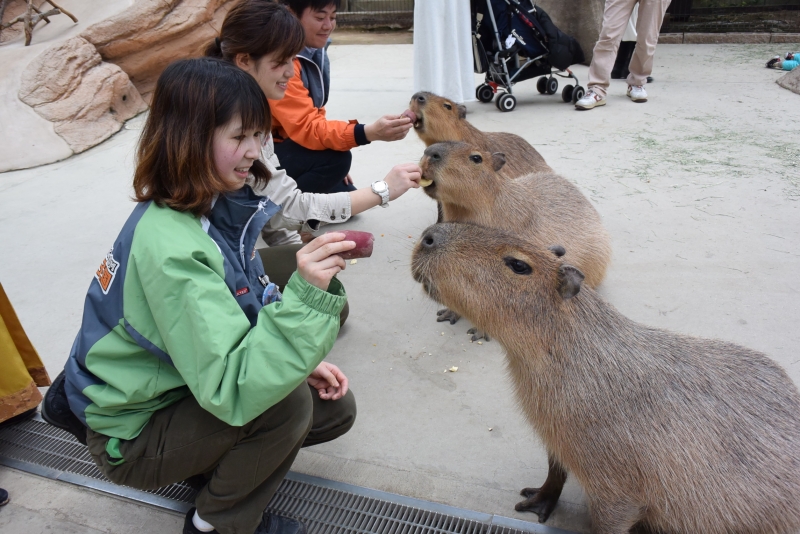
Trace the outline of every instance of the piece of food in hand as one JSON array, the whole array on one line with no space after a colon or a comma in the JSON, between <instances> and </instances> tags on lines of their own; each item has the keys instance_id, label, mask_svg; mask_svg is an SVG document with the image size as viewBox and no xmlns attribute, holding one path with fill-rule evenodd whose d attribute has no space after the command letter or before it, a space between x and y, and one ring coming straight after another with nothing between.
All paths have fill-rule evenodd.
<instances>
[{"instance_id":1,"label":"piece of food in hand","mask_svg":"<svg viewBox=\"0 0 800 534\"><path fill-rule=\"evenodd\" d=\"M417 118L414 112L410 110L406 109L401 115L402 116L407 117L410 119L412 123L416 123Z\"/></svg>"},{"instance_id":2,"label":"piece of food in hand","mask_svg":"<svg viewBox=\"0 0 800 534\"><path fill-rule=\"evenodd\" d=\"M345 234L345 241L352 241L356 243L356 248L340 253L339 256L346 260L360 258L366 258L371 256L373 249L374 235L368 232L348 230L342 230L337 232Z\"/></svg>"},{"instance_id":3,"label":"piece of food in hand","mask_svg":"<svg viewBox=\"0 0 800 534\"><path fill-rule=\"evenodd\" d=\"M432 180L425 178L421 178L419 183L422 188L430 186L433 182Z\"/></svg>"}]
</instances>

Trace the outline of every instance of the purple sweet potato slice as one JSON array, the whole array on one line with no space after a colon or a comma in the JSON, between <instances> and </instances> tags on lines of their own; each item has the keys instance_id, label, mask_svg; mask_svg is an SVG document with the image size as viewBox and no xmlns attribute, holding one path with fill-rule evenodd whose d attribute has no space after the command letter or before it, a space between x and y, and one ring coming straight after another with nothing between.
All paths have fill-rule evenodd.
<instances>
[{"instance_id":1,"label":"purple sweet potato slice","mask_svg":"<svg viewBox=\"0 0 800 534\"><path fill-rule=\"evenodd\" d=\"M339 254L345 260L370 257L373 250L374 235L368 232L348 230L336 231L345 234L345 241L353 241L357 244L355 248Z\"/></svg>"}]
</instances>

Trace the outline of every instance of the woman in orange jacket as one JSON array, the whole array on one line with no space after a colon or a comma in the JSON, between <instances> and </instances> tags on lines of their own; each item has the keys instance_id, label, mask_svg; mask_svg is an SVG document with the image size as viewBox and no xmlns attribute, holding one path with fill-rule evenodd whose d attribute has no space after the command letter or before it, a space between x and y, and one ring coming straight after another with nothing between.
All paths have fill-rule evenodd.
<instances>
[{"instance_id":1,"label":"woman in orange jacket","mask_svg":"<svg viewBox=\"0 0 800 534\"><path fill-rule=\"evenodd\" d=\"M369 125L362 124L355 120L345 121L327 120L325 107L330 89L330 67L326 52L327 43L336 23L336 13L341 0L282 0L299 19L305 33L305 47L294 59L294 76L289 79L284 98L280 100L269 100L273 118L273 135L276 153L283 167L295 180L299 189L304 192L325 193L355 190L349 172L352 159L350 149L376 141L392 141L403 139L412 126L412 120L402 115L386 115Z\"/></svg>"}]
</instances>

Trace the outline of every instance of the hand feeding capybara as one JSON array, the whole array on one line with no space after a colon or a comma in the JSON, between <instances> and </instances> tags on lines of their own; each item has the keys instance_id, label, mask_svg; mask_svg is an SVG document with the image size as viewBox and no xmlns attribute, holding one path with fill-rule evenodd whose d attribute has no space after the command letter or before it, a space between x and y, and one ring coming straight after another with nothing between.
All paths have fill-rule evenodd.
<instances>
[{"instance_id":1,"label":"hand feeding capybara","mask_svg":"<svg viewBox=\"0 0 800 534\"><path fill-rule=\"evenodd\" d=\"M505 154L507 163L501 174L509 178L515 178L533 172L552 172L552 170L535 148L518 135L502 132L482 132L466 120L466 107L429 92L418 92L412 96L409 107L414 114L414 129L426 146L445 141L462 141L489 152L501 152Z\"/></svg>"},{"instance_id":2,"label":"hand feeding capybara","mask_svg":"<svg viewBox=\"0 0 800 534\"><path fill-rule=\"evenodd\" d=\"M504 179L499 172L507 163L503 154L487 152L465 143L446 142L433 145L427 148L421 161L422 175L425 182L424 192L441 203L445 222L469 222L506 230L527 240L534 240L544 246L555 243L562 245L568 250L565 260L580 269L586 275L586 284L593 288L598 286L603 279L611 257L610 238L596 210L574 184L554 173L532 173L514 180Z\"/></svg>"},{"instance_id":3,"label":"hand feeding capybara","mask_svg":"<svg viewBox=\"0 0 800 534\"><path fill-rule=\"evenodd\" d=\"M546 249L499 230L468 224L443 223L428 227L414 249L411 273L432 298L454 309L494 336L503 346L519 405L551 454L551 467L567 469L547 476L562 486L568 472L577 478L588 496L593 534L624 534L635 526L650 531L677 534L790 534L800 530L800 393L781 367L759 352L727 342L687 336L641 325L623 316L589 288L581 287L582 273L562 260L563 248ZM524 507L536 501L536 495L520 504ZM560 487L548 489L557 499Z\"/></svg>"}]
</instances>

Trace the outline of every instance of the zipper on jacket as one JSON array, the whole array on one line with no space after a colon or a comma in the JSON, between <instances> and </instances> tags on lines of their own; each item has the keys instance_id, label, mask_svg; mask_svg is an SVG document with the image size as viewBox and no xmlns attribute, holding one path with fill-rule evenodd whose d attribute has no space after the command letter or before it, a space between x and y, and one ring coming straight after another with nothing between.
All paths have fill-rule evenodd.
<instances>
[{"instance_id":1,"label":"zipper on jacket","mask_svg":"<svg viewBox=\"0 0 800 534\"><path fill-rule=\"evenodd\" d=\"M322 91L322 104L320 108L324 107L325 101L326 103L325 96L325 91L324 80L321 68L312 60L303 56L298 55L297 57L305 60L313 65L317 70L319 74L320 79L320 83ZM323 64L325 59L326 55L327 54L323 53Z\"/></svg>"},{"instance_id":2,"label":"zipper on jacket","mask_svg":"<svg viewBox=\"0 0 800 534\"><path fill-rule=\"evenodd\" d=\"M247 233L249 226L253 219L259 212L263 210L265 205L266 199L260 201L256 210L251 216L248 220L244 227L240 236L240 256L242 267L245 273L247 273L245 258L244 243L244 239Z\"/></svg>"}]
</instances>

